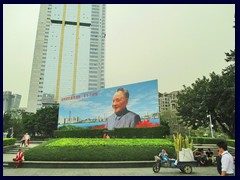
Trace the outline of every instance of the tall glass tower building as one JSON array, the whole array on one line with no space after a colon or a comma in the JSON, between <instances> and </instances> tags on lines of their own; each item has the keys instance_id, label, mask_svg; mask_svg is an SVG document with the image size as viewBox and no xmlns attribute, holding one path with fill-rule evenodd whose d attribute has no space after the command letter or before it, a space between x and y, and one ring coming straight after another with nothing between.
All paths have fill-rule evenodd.
<instances>
[{"instance_id":1,"label":"tall glass tower building","mask_svg":"<svg viewBox=\"0 0 240 180\"><path fill-rule=\"evenodd\" d=\"M105 60L105 19L106 5L92 4L42 4L40 10L33 61L32 68L28 101L27 112L35 112L45 104L58 103L61 97L77 93L104 88L105 86L104 72Z\"/></svg>"}]
</instances>

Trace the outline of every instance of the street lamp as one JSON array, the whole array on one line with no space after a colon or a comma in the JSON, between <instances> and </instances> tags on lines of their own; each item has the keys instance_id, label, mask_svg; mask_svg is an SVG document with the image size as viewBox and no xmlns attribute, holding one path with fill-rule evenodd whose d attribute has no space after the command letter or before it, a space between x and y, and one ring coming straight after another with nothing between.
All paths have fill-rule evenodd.
<instances>
[{"instance_id":1,"label":"street lamp","mask_svg":"<svg viewBox=\"0 0 240 180\"><path fill-rule=\"evenodd\" d=\"M210 113L209 115L206 116L210 119L210 125L211 135L213 139L213 133L212 126L213 128L211 117Z\"/></svg>"}]
</instances>

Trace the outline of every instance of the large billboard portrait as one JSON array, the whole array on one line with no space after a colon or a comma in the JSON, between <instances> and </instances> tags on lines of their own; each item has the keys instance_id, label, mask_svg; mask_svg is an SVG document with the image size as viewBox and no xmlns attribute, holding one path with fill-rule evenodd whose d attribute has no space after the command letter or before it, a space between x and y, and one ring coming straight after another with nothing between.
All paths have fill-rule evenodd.
<instances>
[{"instance_id":1,"label":"large billboard portrait","mask_svg":"<svg viewBox=\"0 0 240 180\"><path fill-rule=\"evenodd\" d=\"M157 80L148 81L131 84L109 88L75 94L64 97L62 97L60 103L59 108L59 112L58 127L69 125L93 129L104 129L113 130L116 128L137 127L141 127L158 126L160 123L159 114L158 91L158 87Z\"/></svg>"}]
</instances>

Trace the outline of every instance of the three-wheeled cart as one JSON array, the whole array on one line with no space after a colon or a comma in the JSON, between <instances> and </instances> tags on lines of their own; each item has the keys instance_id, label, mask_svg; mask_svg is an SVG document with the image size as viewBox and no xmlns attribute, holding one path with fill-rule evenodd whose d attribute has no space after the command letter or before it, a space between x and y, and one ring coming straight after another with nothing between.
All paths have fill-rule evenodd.
<instances>
[{"instance_id":1,"label":"three-wheeled cart","mask_svg":"<svg viewBox=\"0 0 240 180\"><path fill-rule=\"evenodd\" d=\"M160 160L155 160L155 162L153 166L153 170L156 174L157 173L160 171L161 167L178 168L183 172L187 174L191 174L192 172L192 167L196 167L197 165L197 161L194 160L193 153L191 149L182 149L182 151L179 151L178 154L179 160L170 159L168 162L164 161L160 156L159 159Z\"/></svg>"}]
</instances>

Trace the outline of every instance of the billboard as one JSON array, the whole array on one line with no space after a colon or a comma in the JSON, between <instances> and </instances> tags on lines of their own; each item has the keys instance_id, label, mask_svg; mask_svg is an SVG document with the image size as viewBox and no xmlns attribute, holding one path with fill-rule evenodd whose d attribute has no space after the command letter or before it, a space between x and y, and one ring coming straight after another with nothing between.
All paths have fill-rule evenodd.
<instances>
[{"instance_id":1,"label":"billboard","mask_svg":"<svg viewBox=\"0 0 240 180\"><path fill-rule=\"evenodd\" d=\"M81 127L85 128L98 129L102 129L106 128L109 130L114 130L115 128L128 127L141 127L158 126L160 123L159 114L158 89L157 80L151 80L137 83L91 91L71 95L61 98L59 105L59 112L58 127L69 125Z\"/></svg>"}]
</instances>

